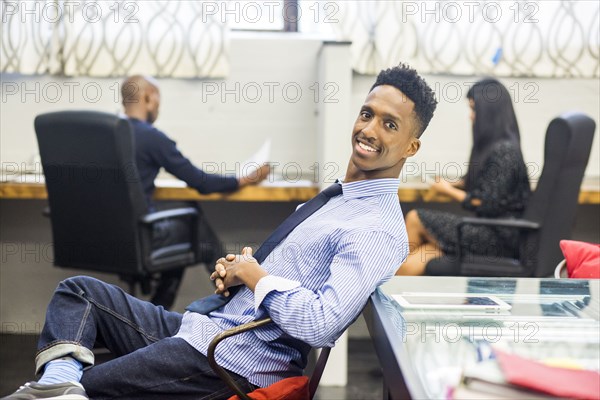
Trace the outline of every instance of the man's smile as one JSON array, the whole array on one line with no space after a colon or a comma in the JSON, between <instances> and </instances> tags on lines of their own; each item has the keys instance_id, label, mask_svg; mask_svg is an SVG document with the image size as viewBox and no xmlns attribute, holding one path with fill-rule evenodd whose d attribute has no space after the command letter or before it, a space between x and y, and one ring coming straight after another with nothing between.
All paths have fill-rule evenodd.
<instances>
[{"instance_id":1,"label":"man's smile","mask_svg":"<svg viewBox=\"0 0 600 400\"><path fill-rule=\"evenodd\" d=\"M376 153L380 151L378 148L369 143L363 139L359 138L357 138L357 148L363 151L358 151L361 153Z\"/></svg>"}]
</instances>

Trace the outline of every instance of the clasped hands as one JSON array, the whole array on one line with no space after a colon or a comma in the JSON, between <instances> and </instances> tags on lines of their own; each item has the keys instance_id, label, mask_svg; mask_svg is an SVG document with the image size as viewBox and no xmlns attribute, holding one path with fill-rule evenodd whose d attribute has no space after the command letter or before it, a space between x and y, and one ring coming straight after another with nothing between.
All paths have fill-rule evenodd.
<instances>
[{"instance_id":1,"label":"clasped hands","mask_svg":"<svg viewBox=\"0 0 600 400\"><path fill-rule=\"evenodd\" d=\"M217 260L215 267L215 271L210 275L210 279L214 282L216 288L214 293L229 296L229 288L244 284L253 290L260 279L267 274L258 263L254 257L252 248L248 247L244 247L239 255L229 254Z\"/></svg>"}]
</instances>

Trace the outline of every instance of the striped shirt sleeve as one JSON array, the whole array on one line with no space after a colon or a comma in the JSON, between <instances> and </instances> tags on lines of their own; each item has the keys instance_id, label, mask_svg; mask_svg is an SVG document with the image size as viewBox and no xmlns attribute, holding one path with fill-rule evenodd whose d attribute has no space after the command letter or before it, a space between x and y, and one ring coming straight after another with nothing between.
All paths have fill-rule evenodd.
<instances>
[{"instance_id":1,"label":"striped shirt sleeve","mask_svg":"<svg viewBox=\"0 0 600 400\"><path fill-rule=\"evenodd\" d=\"M391 278L408 253L407 247L401 244L397 239L384 231L355 233L341 240L330 266L331 274L323 286L315 292L299 286L285 291L273 290L267 293L261 304L279 327L290 336L303 341L313 347L331 347L347 326L353 322L362 310L370 294L380 285Z\"/></svg>"}]
</instances>

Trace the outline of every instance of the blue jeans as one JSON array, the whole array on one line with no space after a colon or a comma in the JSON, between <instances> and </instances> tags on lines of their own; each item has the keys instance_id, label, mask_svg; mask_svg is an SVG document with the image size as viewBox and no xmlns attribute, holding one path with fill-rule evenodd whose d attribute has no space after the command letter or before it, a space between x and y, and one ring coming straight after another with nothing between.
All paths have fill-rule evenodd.
<instances>
[{"instance_id":1,"label":"blue jeans","mask_svg":"<svg viewBox=\"0 0 600 400\"><path fill-rule=\"evenodd\" d=\"M111 399L115 398L130 399L225 399L233 394L212 371L206 357L182 339L172 337L179 329L183 314L167 311L162 307L132 297L119 288L90 277L80 276L65 280L59 284L48 307L45 324L41 334L36 359L36 372L41 372L47 361L68 355L91 367L85 370L81 381L91 399ZM94 356L91 350L96 343L105 345L117 358L93 367ZM244 390L250 391L255 388L245 378L230 372L232 376Z\"/></svg>"}]
</instances>

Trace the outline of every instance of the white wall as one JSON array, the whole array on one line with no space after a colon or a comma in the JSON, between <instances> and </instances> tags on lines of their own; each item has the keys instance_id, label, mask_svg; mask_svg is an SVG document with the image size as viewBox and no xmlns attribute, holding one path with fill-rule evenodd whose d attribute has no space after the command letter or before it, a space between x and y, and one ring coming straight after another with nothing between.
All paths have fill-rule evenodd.
<instances>
[{"instance_id":1,"label":"white wall","mask_svg":"<svg viewBox=\"0 0 600 400\"><path fill-rule=\"evenodd\" d=\"M251 37L231 41L231 74L226 81L183 80L159 79L161 90L161 107L156 126L177 141L184 154L200 166L210 169L216 165L226 170L236 169L236 162L246 160L266 138L272 138L274 162L295 162L308 171L315 159L316 149L316 111L318 104L315 100L317 73L316 59L322 44L320 40L297 37L291 40L280 35L271 35L267 46L264 40ZM119 96L120 79L65 78L44 76L34 77L22 77L3 74L2 79L2 107L0 157L3 163L14 162L30 162L38 151L33 126L33 118L40 113L70 109L86 109L117 113L121 108Z\"/></svg>"}]
</instances>

